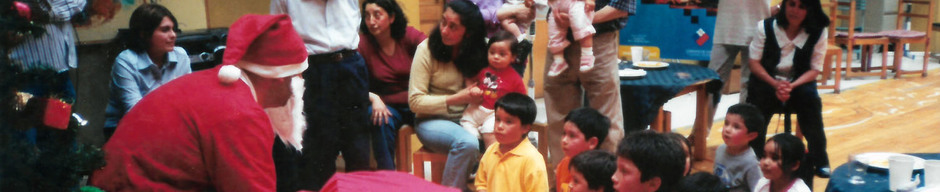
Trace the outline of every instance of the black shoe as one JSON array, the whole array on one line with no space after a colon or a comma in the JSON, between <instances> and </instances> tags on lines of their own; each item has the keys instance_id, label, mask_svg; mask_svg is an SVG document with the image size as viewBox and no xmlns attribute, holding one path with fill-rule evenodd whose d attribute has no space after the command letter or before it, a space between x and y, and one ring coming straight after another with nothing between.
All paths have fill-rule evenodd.
<instances>
[{"instance_id":1,"label":"black shoe","mask_svg":"<svg viewBox=\"0 0 940 192\"><path fill-rule=\"evenodd\" d=\"M815 175L821 178L830 178L831 174L831 170L829 166L823 166L821 167L817 167L815 170Z\"/></svg>"},{"instance_id":2,"label":"black shoe","mask_svg":"<svg viewBox=\"0 0 940 192\"><path fill-rule=\"evenodd\" d=\"M528 58L530 53L531 53L533 45L529 40L523 40L517 44L517 48L518 48L517 52L518 54L516 58L516 62L514 63L518 64L525 65L525 63Z\"/></svg>"}]
</instances>

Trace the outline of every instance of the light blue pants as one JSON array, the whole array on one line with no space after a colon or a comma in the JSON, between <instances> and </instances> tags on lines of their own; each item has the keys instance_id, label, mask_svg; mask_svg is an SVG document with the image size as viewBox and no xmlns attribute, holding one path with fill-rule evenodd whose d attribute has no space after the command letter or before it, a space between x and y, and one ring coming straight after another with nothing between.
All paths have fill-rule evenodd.
<instances>
[{"instance_id":1,"label":"light blue pants","mask_svg":"<svg viewBox=\"0 0 940 192\"><path fill-rule=\"evenodd\" d=\"M479 148L479 140L474 136L466 132L457 122L440 119L430 119L428 120L417 120L416 133L419 139L423 145L433 152L438 153L447 153L447 160L443 174L441 184L466 190L468 178L473 171L473 166L477 164L481 151Z\"/></svg>"}]
</instances>

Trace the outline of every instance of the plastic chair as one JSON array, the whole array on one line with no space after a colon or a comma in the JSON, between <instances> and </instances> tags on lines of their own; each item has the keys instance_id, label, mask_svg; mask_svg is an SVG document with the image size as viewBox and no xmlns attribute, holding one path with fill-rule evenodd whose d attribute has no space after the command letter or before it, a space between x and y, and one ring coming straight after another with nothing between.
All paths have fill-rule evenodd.
<instances>
[{"instance_id":1,"label":"plastic chair","mask_svg":"<svg viewBox=\"0 0 940 192\"><path fill-rule=\"evenodd\" d=\"M930 37L933 27L933 19L934 15L935 1L931 0L899 0L898 3L897 30L887 31L881 32L895 45L894 54L894 62L896 73L894 78L899 78L904 74L912 74L921 73L923 78L927 76L927 66L930 55ZM923 69L906 71L901 69L902 61L903 51L904 44L924 43L924 50ZM907 18L912 21L915 18L926 19L925 24L926 24L925 31L915 31L912 29L905 29L903 20ZM911 11L904 11L905 5L915 6L913 5L928 6L926 14L918 14Z\"/></svg>"}]
</instances>

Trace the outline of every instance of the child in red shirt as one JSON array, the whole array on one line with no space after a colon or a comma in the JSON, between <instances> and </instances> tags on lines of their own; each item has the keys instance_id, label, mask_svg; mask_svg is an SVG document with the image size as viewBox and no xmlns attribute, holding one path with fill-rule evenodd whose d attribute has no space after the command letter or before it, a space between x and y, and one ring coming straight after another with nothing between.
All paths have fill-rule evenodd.
<instances>
[{"instance_id":1,"label":"child in red shirt","mask_svg":"<svg viewBox=\"0 0 940 192\"><path fill-rule=\"evenodd\" d=\"M461 126L466 130L479 138L482 136L486 147L495 142L495 136L493 135L494 125L494 112L493 110L496 100L505 95L514 92L526 94L527 90L520 76L511 66L516 60L518 43L513 35L505 31L497 31L488 43L488 56L489 66L483 69L474 77L465 81L468 86L476 86L470 90L473 96L482 95L483 99L481 103L471 103L464 112L460 121Z\"/></svg>"}]
</instances>

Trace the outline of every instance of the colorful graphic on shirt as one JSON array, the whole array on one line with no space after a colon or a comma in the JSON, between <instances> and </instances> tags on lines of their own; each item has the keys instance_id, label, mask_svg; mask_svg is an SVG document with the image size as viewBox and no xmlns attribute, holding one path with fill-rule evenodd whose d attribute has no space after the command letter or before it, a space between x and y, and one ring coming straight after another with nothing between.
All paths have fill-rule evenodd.
<instances>
[{"instance_id":1,"label":"colorful graphic on shirt","mask_svg":"<svg viewBox=\"0 0 940 192\"><path fill-rule=\"evenodd\" d=\"M484 75L483 82L482 82L484 86L485 89L483 95L484 97L488 97L491 99L497 99L498 97L497 91L498 87L498 86L501 82L501 80L494 74L490 71L486 71Z\"/></svg>"}]
</instances>

